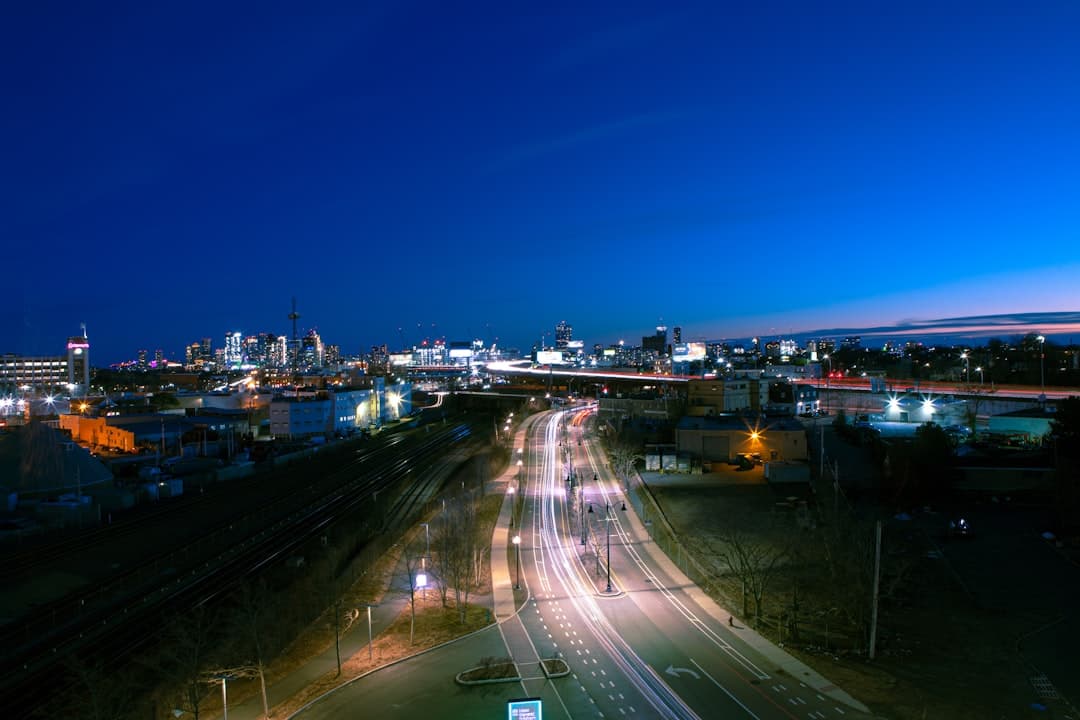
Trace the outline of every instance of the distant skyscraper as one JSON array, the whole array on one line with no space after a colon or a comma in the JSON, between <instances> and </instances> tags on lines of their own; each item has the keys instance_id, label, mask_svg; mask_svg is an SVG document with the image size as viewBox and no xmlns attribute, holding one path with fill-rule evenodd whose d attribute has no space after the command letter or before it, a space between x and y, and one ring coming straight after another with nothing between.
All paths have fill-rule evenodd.
<instances>
[{"instance_id":1,"label":"distant skyscraper","mask_svg":"<svg viewBox=\"0 0 1080 720\"><path fill-rule=\"evenodd\" d=\"M225 335L224 361L228 369L235 369L240 367L243 358L242 351L242 332L236 331Z\"/></svg>"},{"instance_id":2,"label":"distant skyscraper","mask_svg":"<svg viewBox=\"0 0 1080 720\"><path fill-rule=\"evenodd\" d=\"M71 393L73 395L80 391L85 394L89 386L90 373L89 352L90 345L86 333L85 325L82 326L83 335L69 337L67 344L67 359L68 381L69 385L78 386L77 390Z\"/></svg>"},{"instance_id":3,"label":"distant skyscraper","mask_svg":"<svg viewBox=\"0 0 1080 720\"><path fill-rule=\"evenodd\" d=\"M566 348L568 344L573 338L573 328L564 320L558 323L555 328L555 347L561 349Z\"/></svg>"},{"instance_id":4,"label":"distant skyscraper","mask_svg":"<svg viewBox=\"0 0 1080 720\"><path fill-rule=\"evenodd\" d=\"M147 366L148 351L145 349L140 349L137 354L137 367L140 369L145 369Z\"/></svg>"},{"instance_id":5,"label":"distant skyscraper","mask_svg":"<svg viewBox=\"0 0 1080 720\"><path fill-rule=\"evenodd\" d=\"M673 344L682 344L682 330L681 326L675 326L673 329Z\"/></svg>"},{"instance_id":6,"label":"distant skyscraper","mask_svg":"<svg viewBox=\"0 0 1080 720\"><path fill-rule=\"evenodd\" d=\"M165 363L165 358L164 353L162 349L155 349L154 360L155 367L162 367Z\"/></svg>"},{"instance_id":7,"label":"distant skyscraper","mask_svg":"<svg viewBox=\"0 0 1080 720\"><path fill-rule=\"evenodd\" d=\"M301 343L299 364L306 368L317 368L322 367L324 358L324 347L321 338L315 329L312 329L302 338Z\"/></svg>"},{"instance_id":8,"label":"distant skyscraper","mask_svg":"<svg viewBox=\"0 0 1080 720\"><path fill-rule=\"evenodd\" d=\"M650 350L662 355L667 353L667 327L662 325L656 327L655 335L651 336L644 336L642 339L642 349L646 351Z\"/></svg>"}]
</instances>

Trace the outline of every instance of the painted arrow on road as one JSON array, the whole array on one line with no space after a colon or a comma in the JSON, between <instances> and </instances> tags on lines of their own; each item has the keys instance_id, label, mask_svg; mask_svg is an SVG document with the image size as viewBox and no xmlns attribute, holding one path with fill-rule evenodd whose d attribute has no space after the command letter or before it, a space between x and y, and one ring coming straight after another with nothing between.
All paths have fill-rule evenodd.
<instances>
[{"instance_id":1,"label":"painted arrow on road","mask_svg":"<svg viewBox=\"0 0 1080 720\"><path fill-rule=\"evenodd\" d=\"M690 675L695 679L700 679L700 675L695 671L689 668L675 667L670 664L665 673L673 677L680 677L682 673L686 673Z\"/></svg>"}]
</instances>

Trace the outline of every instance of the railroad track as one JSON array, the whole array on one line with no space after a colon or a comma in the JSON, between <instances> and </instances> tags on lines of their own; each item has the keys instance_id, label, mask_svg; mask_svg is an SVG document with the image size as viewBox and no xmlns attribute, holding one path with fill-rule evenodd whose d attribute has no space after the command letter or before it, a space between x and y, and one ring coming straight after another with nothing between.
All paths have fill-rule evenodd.
<instances>
[{"instance_id":1,"label":"railroad track","mask_svg":"<svg viewBox=\"0 0 1080 720\"><path fill-rule=\"evenodd\" d=\"M471 436L472 429L463 423L359 452L340 466L287 492L274 493L266 505L233 515L209 536L196 539L164 556L119 573L93 591L73 594L39 609L19 623L0 630L0 686L8 713L20 707L28 711L42 692L56 693L59 660L92 650L95 657L116 661L147 641L147 627L155 627L163 614L203 603L211 603L232 590L243 579L283 560L336 522L361 510L380 492L387 492L411 472L425 479L411 484L388 511L393 519L403 516L425 492L412 487L428 488L437 472L421 472L428 465L437 466L453 448Z\"/></svg>"}]
</instances>

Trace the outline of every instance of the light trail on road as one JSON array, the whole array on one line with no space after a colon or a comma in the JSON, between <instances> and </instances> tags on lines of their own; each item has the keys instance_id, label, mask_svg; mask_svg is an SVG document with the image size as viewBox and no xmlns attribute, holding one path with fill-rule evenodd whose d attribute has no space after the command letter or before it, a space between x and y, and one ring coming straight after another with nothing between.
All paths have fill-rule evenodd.
<instances>
[{"instance_id":1,"label":"light trail on road","mask_svg":"<svg viewBox=\"0 0 1080 720\"><path fill-rule=\"evenodd\" d=\"M570 530L561 482L562 464L559 455L558 433L566 413L560 412L552 415L544 427L544 449L534 502L540 507L533 514L531 548L533 552L535 570L542 590L551 598L556 597L556 588L560 588L563 596L572 606L589 635L647 704L662 717L684 720L700 720L699 716L667 685L645 661L637 655L610 623L598 605L592 584L583 578L586 572L575 550L575 541ZM577 648L579 654L586 648Z\"/></svg>"}]
</instances>

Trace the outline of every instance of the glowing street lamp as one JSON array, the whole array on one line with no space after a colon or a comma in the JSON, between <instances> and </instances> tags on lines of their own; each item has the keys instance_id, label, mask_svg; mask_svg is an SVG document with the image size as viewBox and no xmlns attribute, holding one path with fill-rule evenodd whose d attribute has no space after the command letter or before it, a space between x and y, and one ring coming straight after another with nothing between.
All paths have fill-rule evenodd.
<instances>
[{"instance_id":1,"label":"glowing street lamp","mask_svg":"<svg viewBox=\"0 0 1080 720\"><path fill-rule=\"evenodd\" d=\"M975 370L979 373L980 379L980 384L981 386L984 382L983 370L982 366L977 366Z\"/></svg>"},{"instance_id":2,"label":"glowing street lamp","mask_svg":"<svg viewBox=\"0 0 1080 720\"><path fill-rule=\"evenodd\" d=\"M1045 375L1044 371L1045 359L1045 338L1043 335L1039 335L1036 339L1040 344L1040 386L1042 395L1045 396Z\"/></svg>"},{"instance_id":3,"label":"glowing street lamp","mask_svg":"<svg viewBox=\"0 0 1080 720\"><path fill-rule=\"evenodd\" d=\"M515 548L516 562L516 578L513 590L518 590L520 586L520 544L521 540L520 535L516 535L512 538L512 542Z\"/></svg>"},{"instance_id":4,"label":"glowing street lamp","mask_svg":"<svg viewBox=\"0 0 1080 720\"><path fill-rule=\"evenodd\" d=\"M373 607L377 607L377 605L371 604L365 604L367 612L367 616L369 632L369 641L368 645L369 649L369 663L373 661L373 646L372 623L372 618L371 611Z\"/></svg>"},{"instance_id":5,"label":"glowing street lamp","mask_svg":"<svg viewBox=\"0 0 1080 720\"><path fill-rule=\"evenodd\" d=\"M514 497L515 489L513 485L510 485L507 490L507 494L511 496L511 506L510 527L514 527L514 523L515 507L516 502Z\"/></svg>"},{"instance_id":6,"label":"glowing street lamp","mask_svg":"<svg viewBox=\"0 0 1080 720\"><path fill-rule=\"evenodd\" d=\"M612 514L613 509L610 503L605 501L606 545L606 593L612 593L611 576L610 551L610 534L611 525L615 520ZM621 512L626 510L625 502L621 502ZM589 512L590 514L594 512L590 504Z\"/></svg>"}]
</instances>

